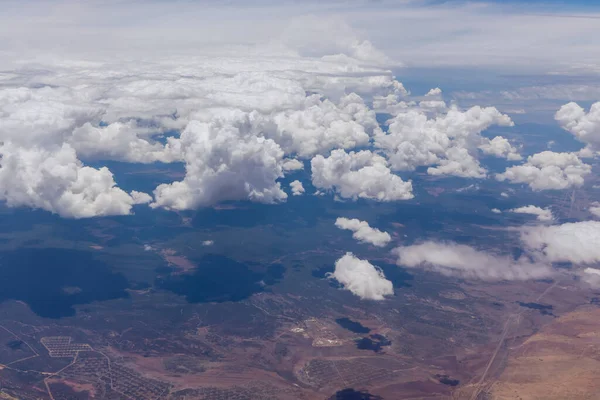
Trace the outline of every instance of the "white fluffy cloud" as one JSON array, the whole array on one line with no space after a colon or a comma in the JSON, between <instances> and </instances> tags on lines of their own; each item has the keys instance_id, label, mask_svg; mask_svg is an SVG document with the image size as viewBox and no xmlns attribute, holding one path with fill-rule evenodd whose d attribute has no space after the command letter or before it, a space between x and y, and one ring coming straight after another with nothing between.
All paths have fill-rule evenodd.
<instances>
[{"instance_id":1,"label":"white fluffy cloud","mask_svg":"<svg viewBox=\"0 0 600 400\"><path fill-rule=\"evenodd\" d=\"M589 210L593 215L599 218L600 218L600 202L592 202L590 205Z\"/></svg>"},{"instance_id":2,"label":"white fluffy cloud","mask_svg":"<svg viewBox=\"0 0 600 400\"><path fill-rule=\"evenodd\" d=\"M531 205L527 205L529 206L525 206L508 210L511 212L516 213L536 215L538 221L545 222L550 222L554 220L554 217L551 210L548 208L543 208Z\"/></svg>"},{"instance_id":3,"label":"white fluffy cloud","mask_svg":"<svg viewBox=\"0 0 600 400\"><path fill-rule=\"evenodd\" d=\"M386 159L368 150L347 153L343 150L339 149L332 151L328 158L318 155L311 160L312 174L312 182L314 186L320 189L333 191L343 198L355 200L361 198L382 201L406 200L412 198L412 183L403 181L400 177L392 173L388 167Z\"/></svg>"},{"instance_id":4,"label":"white fluffy cloud","mask_svg":"<svg viewBox=\"0 0 600 400\"><path fill-rule=\"evenodd\" d=\"M549 190L553 189L557 190L582 186L584 182L584 177L591 172L591 166L582 162L576 154L572 153L558 153L550 151L545 151L528 157L527 162L522 165L515 166L507 168L504 173L496 175L496 178L501 181L507 180L513 183L523 183L527 184L534 190Z\"/></svg>"},{"instance_id":5,"label":"white fluffy cloud","mask_svg":"<svg viewBox=\"0 0 600 400\"><path fill-rule=\"evenodd\" d=\"M291 189L294 196L298 196L304 194L305 192L305 190L302 184L303 183L298 180L295 180L290 183L290 185Z\"/></svg>"},{"instance_id":6,"label":"white fluffy cloud","mask_svg":"<svg viewBox=\"0 0 600 400\"><path fill-rule=\"evenodd\" d=\"M442 111L434 110L433 118L429 116L431 110L425 110L421 107L408 107L398 113L389 123L388 133L375 136L375 146L380 149L387 155L392 169L400 171L405 170L413 170L420 166L430 166L428 173L435 175L452 175L464 177L479 178L485 177L486 171L479 164L477 157L478 147L487 154L513 159L517 157L516 151L504 137L497 137L492 140L482 137L481 133L492 125L513 126L511 119L493 107L483 108L477 106L464 111L453 106Z\"/></svg>"},{"instance_id":7,"label":"white fluffy cloud","mask_svg":"<svg viewBox=\"0 0 600 400\"><path fill-rule=\"evenodd\" d=\"M336 280L355 295L362 299L377 300L384 300L385 296L394 294L392 282L386 279L382 270L365 260L362 260L356 257L351 253L347 253L335 262L335 271L327 277Z\"/></svg>"},{"instance_id":8,"label":"white fluffy cloud","mask_svg":"<svg viewBox=\"0 0 600 400\"><path fill-rule=\"evenodd\" d=\"M421 268L441 273L445 275L486 280L524 280L545 278L553 275L552 269L545 264L532 262L525 258L516 260L509 256L494 255L474 248L470 246L453 243L442 243L429 241L420 244L395 248L393 252L398 258L397 264L410 268Z\"/></svg>"},{"instance_id":9,"label":"white fluffy cloud","mask_svg":"<svg viewBox=\"0 0 600 400\"><path fill-rule=\"evenodd\" d=\"M547 260L551 262L571 262L577 264L590 264L600 262L600 221L583 221L585 222L567 223L561 225L545 226L523 227L521 233L521 240L531 252L538 254L538 258Z\"/></svg>"},{"instance_id":10,"label":"white fluffy cloud","mask_svg":"<svg viewBox=\"0 0 600 400\"><path fill-rule=\"evenodd\" d=\"M479 147L483 152L485 154L492 155L499 158L504 158L508 160L513 161L521 160L522 158L515 147L511 145L509 141L505 138L500 136L495 136L492 140L488 140L483 143Z\"/></svg>"},{"instance_id":11,"label":"white fluffy cloud","mask_svg":"<svg viewBox=\"0 0 600 400\"><path fill-rule=\"evenodd\" d=\"M186 165L186 177L181 181L159 185L154 192L155 201L151 206L177 210L192 209L229 200L249 200L266 203L274 203L283 201L288 197L276 179L283 177L283 150L273 141L257 135L255 131L260 124L257 115L238 112L223 117L210 123L204 123L196 121L191 122L181 134L181 146Z\"/></svg>"},{"instance_id":12,"label":"white fluffy cloud","mask_svg":"<svg viewBox=\"0 0 600 400\"><path fill-rule=\"evenodd\" d=\"M308 157L337 148L351 149L360 146L365 146L369 143L370 137L381 132L375 117L375 112L367 107L361 97L353 93L343 97L338 106L327 100L323 100L316 96L311 96L306 99L306 103L301 110L291 110L275 115L274 121L277 126L271 137L281 145L287 153L295 153L302 157Z\"/></svg>"},{"instance_id":13,"label":"white fluffy cloud","mask_svg":"<svg viewBox=\"0 0 600 400\"><path fill-rule=\"evenodd\" d=\"M391 237L388 233L369 226L368 222L355 219L351 219L340 217L336 219L335 224L338 228L353 231L353 238L361 242L371 244L378 247L384 247L391 241Z\"/></svg>"},{"instance_id":14,"label":"white fluffy cloud","mask_svg":"<svg viewBox=\"0 0 600 400\"><path fill-rule=\"evenodd\" d=\"M576 103L571 102L561 107L556 113L555 118L563 129L567 130L579 140L587 145L593 151L600 151L600 102L597 102L592 105L588 113Z\"/></svg>"},{"instance_id":15,"label":"white fluffy cloud","mask_svg":"<svg viewBox=\"0 0 600 400\"><path fill-rule=\"evenodd\" d=\"M10 207L22 206L43 209L70 218L84 218L97 216L120 215L130 214L133 205L150 202L151 198L147 194L134 191L131 195L116 187L112 173L106 168L95 169L83 165L77 158L74 149L67 144L50 150L37 147L24 148L16 146L11 143L4 143L0 148L0 187L1 185L0 198Z\"/></svg>"}]
</instances>

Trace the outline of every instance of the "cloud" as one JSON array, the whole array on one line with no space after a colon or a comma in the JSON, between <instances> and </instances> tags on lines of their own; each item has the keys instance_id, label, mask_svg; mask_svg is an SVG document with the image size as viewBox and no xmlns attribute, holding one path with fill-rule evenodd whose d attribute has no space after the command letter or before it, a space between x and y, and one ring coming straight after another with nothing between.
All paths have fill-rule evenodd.
<instances>
[{"instance_id":1,"label":"cloud","mask_svg":"<svg viewBox=\"0 0 600 400\"><path fill-rule=\"evenodd\" d=\"M587 267L589 268L586 268L579 274L582 280L583 280L593 287L600 287L600 269Z\"/></svg>"},{"instance_id":2,"label":"cloud","mask_svg":"<svg viewBox=\"0 0 600 400\"><path fill-rule=\"evenodd\" d=\"M541 208L533 205L525 206L508 210L511 212L516 213L536 215L538 221L545 222L552 222L554 219L554 217L551 210L547 208Z\"/></svg>"},{"instance_id":3,"label":"cloud","mask_svg":"<svg viewBox=\"0 0 600 400\"><path fill-rule=\"evenodd\" d=\"M206 240L202 242L202 245L205 246L210 246L214 245L214 241L212 240Z\"/></svg>"},{"instance_id":4,"label":"cloud","mask_svg":"<svg viewBox=\"0 0 600 400\"><path fill-rule=\"evenodd\" d=\"M394 294L392 282L386 279L382 270L367 261L356 257L349 252L336 261L335 266L335 271L328 276L328 278L337 280L343 287L362 299L375 300L384 300L386 296Z\"/></svg>"},{"instance_id":5,"label":"cloud","mask_svg":"<svg viewBox=\"0 0 600 400\"><path fill-rule=\"evenodd\" d=\"M579 2L549 9L546 3L526 4L487 2L466 2L386 1L375 4L368 1L339 2L335 1L283 2L261 1L260 5L236 0L225 4L212 1L183 2L175 8L167 1L145 3L109 1L89 1L75 6L73 2L21 1L9 0L0 18L0 52L10 53L19 51L34 55L60 51L83 55L85 59L108 53L127 54L138 57L142 54L195 54L200 50L225 48L233 44L253 46L264 43L285 47L290 53L316 57L342 53L361 60L382 62L388 58L406 60L413 66L478 66L509 67L521 70L547 71L582 65L597 69L600 62L595 42L586 40L596 34L598 13L593 8L581 9ZM35 29L27 28L33 22Z\"/></svg>"},{"instance_id":6,"label":"cloud","mask_svg":"<svg viewBox=\"0 0 600 400\"><path fill-rule=\"evenodd\" d=\"M513 126L511 119L493 107L483 108L476 106L463 112L454 106L442 109L433 109L433 116L429 117L432 110L426 110L421 107L412 107L407 105L405 109L400 111L389 123L388 133L375 136L374 146L382 150L388 158L392 169L398 171L411 171L421 166L430 166L428 173L432 175L450 175L474 178L484 178L487 172L479 164L477 159L479 147L487 154L513 159L517 156L516 150L502 137L497 137L492 140L482 137L481 133L492 125Z\"/></svg>"},{"instance_id":7,"label":"cloud","mask_svg":"<svg viewBox=\"0 0 600 400\"><path fill-rule=\"evenodd\" d=\"M293 171L300 170L304 169L304 164L300 161L296 159L285 159L282 166L285 172L286 171Z\"/></svg>"},{"instance_id":8,"label":"cloud","mask_svg":"<svg viewBox=\"0 0 600 400\"><path fill-rule=\"evenodd\" d=\"M381 201L388 201L405 200L413 198L412 189L412 183L403 181L399 176L393 174L388 167L386 159L368 150L347 153L342 149L332 151L328 158L318 155L311 160L312 176L312 183L316 188L335 192L342 198L355 200L359 198Z\"/></svg>"},{"instance_id":9,"label":"cloud","mask_svg":"<svg viewBox=\"0 0 600 400\"><path fill-rule=\"evenodd\" d=\"M590 205L589 210L594 216L600 218L600 202L592 202Z\"/></svg>"},{"instance_id":10,"label":"cloud","mask_svg":"<svg viewBox=\"0 0 600 400\"><path fill-rule=\"evenodd\" d=\"M302 184L303 183L298 180L295 180L290 183L290 185L291 189L294 196L298 196L304 194L305 192L305 190Z\"/></svg>"},{"instance_id":11,"label":"cloud","mask_svg":"<svg viewBox=\"0 0 600 400\"><path fill-rule=\"evenodd\" d=\"M426 95L424 96L441 96L442 92L442 91L440 88L436 87L437 88L430 89Z\"/></svg>"},{"instance_id":12,"label":"cloud","mask_svg":"<svg viewBox=\"0 0 600 400\"><path fill-rule=\"evenodd\" d=\"M499 181L507 180L513 183L526 183L534 190L555 190L566 189L572 187L579 187L583 185L585 176L591 172L591 166L582 162L576 154L572 153L558 153L550 151L545 151L528 157L527 162L522 165L515 166L507 168L504 173L495 175Z\"/></svg>"},{"instance_id":13,"label":"cloud","mask_svg":"<svg viewBox=\"0 0 600 400\"><path fill-rule=\"evenodd\" d=\"M496 136L491 140L485 142L479 146L479 149L483 151L483 153L488 155L492 155L499 158L504 158L508 160L513 161L521 160L522 158L515 147L511 145L509 141L505 138L500 136Z\"/></svg>"},{"instance_id":14,"label":"cloud","mask_svg":"<svg viewBox=\"0 0 600 400\"><path fill-rule=\"evenodd\" d=\"M60 148L48 149L33 147L25 148L6 142L0 146L0 187L1 185L0 198L10 207L27 207L43 209L67 218L85 218L98 216L121 215L130 214L133 205L150 201L150 195L134 191L131 195L116 187L112 173L106 168L97 169L85 166L77 158L74 149L65 143Z\"/></svg>"},{"instance_id":15,"label":"cloud","mask_svg":"<svg viewBox=\"0 0 600 400\"><path fill-rule=\"evenodd\" d=\"M555 114L555 118L562 128L574 135L577 139L586 144L591 151L600 151L600 102L593 103L588 113L576 103L572 102L561 107Z\"/></svg>"},{"instance_id":16,"label":"cloud","mask_svg":"<svg viewBox=\"0 0 600 400\"><path fill-rule=\"evenodd\" d=\"M538 258L546 260L550 262L571 262L575 264L591 264L600 262L600 228L600 221L582 221L584 222L566 223L561 225L543 226L529 226L521 228L521 240L530 252L537 254Z\"/></svg>"},{"instance_id":17,"label":"cloud","mask_svg":"<svg viewBox=\"0 0 600 400\"><path fill-rule=\"evenodd\" d=\"M492 208L491 211L492 212L498 214L502 213L502 211L496 208Z\"/></svg>"},{"instance_id":18,"label":"cloud","mask_svg":"<svg viewBox=\"0 0 600 400\"><path fill-rule=\"evenodd\" d=\"M281 145L287 153L294 153L301 157L308 157L338 148L348 149L368 145L371 136L381 133L381 129L376 121L375 112L367 107L361 97L353 93L343 97L337 106L327 99L323 100L316 96L308 96L302 110L290 110L278 114L273 118L277 128L270 136Z\"/></svg>"},{"instance_id":19,"label":"cloud","mask_svg":"<svg viewBox=\"0 0 600 400\"><path fill-rule=\"evenodd\" d=\"M183 156L186 162L186 177L181 181L160 185L154 190L155 201L151 206L177 210L193 209L229 200L248 200L265 203L276 203L286 200L287 195L281 188L277 179L283 177L283 150L272 140L257 135L255 130L260 129L260 118L252 113L233 112L209 123L191 121L182 133L180 139Z\"/></svg>"},{"instance_id":20,"label":"cloud","mask_svg":"<svg viewBox=\"0 0 600 400\"><path fill-rule=\"evenodd\" d=\"M532 262L525 257L516 260L509 256L496 255L478 250L470 246L453 243L442 243L429 241L419 244L395 248L392 253L398 257L397 264L409 268L420 268L433 271L450 276L457 276L465 278L495 281L496 280L524 280L545 278L553 275L552 269L545 264Z\"/></svg>"},{"instance_id":21,"label":"cloud","mask_svg":"<svg viewBox=\"0 0 600 400\"><path fill-rule=\"evenodd\" d=\"M336 220L335 224L338 228L353 231L353 238L363 243L368 243L378 247L385 247L391 240L391 236L387 233L371 227L369 226L368 222L355 219L351 219L340 217Z\"/></svg>"}]
</instances>

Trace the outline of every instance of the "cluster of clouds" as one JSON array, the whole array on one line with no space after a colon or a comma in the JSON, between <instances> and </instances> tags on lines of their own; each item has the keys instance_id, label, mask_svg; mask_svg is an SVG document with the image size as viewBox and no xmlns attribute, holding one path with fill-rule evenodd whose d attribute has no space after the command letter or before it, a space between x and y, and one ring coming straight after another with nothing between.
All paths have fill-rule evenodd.
<instances>
[{"instance_id":1,"label":"cluster of clouds","mask_svg":"<svg viewBox=\"0 0 600 400\"><path fill-rule=\"evenodd\" d=\"M520 162L519 147L502 136L488 137L483 133L492 126L511 127L514 121L494 107L474 106L465 110L445 102L438 87L419 97L411 96L390 70L402 64L386 54L392 49L359 36L354 12L333 16L328 7L311 3L312 16L298 17L291 5L273 8L274 22L266 24L260 10L247 6L244 19L229 14L227 7L187 4L173 11L160 1L143 9L114 1L101 7L92 2L73 9L39 2L34 6L15 3L0 18L0 38L20 36L19 46L8 40L0 41L2 69L0 73L0 199L9 206L39 208L70 218L131 214L139 203L169 210L195 209L226 201L245 200L264 203L279 203L305 192L302 182L294 180L288 189L281 186L281 179L310 164L312 185L320 193L331 193L341 199L386 202L413 199L413 183L398 175L425 166L429 175L483 178L489 176L479 159L488 156ZM507 168L497 179L527 184L534 190L559 189L582 185L591 168L574 153L543 152L528 157L525 163ZM182 163L185 167L185 177L158 185L150 194L121 189L109 169L89 166L107 160L131 163ZM555 116L559 124L588 146L589 151L598 151L600 102L587 112L572 102L562 107ZM124 16L107 29L101 15ZM391 115L384 130L376 118L379 111ZM23 22L36 16L36 29L23 31ZM447 13L467 12L471 9L434 7ZM70 29L59 29L63 15L69 15ZM176 20L178 29L162 29L159 24L173 24ZM412 6L393 12L408 13L418 12ZM128 17L138 15L139 24L132 26ZM120 40L105 40L115 34Z\"/></svg>"},{"instance_id":2,"label":"cluster of clouds","mask_svg":"<svg viewBox=\"0 0 600 400\"><path fill-rule=\"evenodd\" d=\"M549 151L544 151L528 157L525 164L508 167L502 174L497 174L496 177L499 181L508 181L512 183L516 183L527 184L533 191L548 190L560 190L575 187L581 187L584 183L585 176L591 173L592 169L590 165L586 164L574 153L561 153Z\"/></svg>"},{"instance_id":3,"label":"cluster of clouds","mask_svg":"<svg viewBox=\"0 0 600 400\"><path fill-rule=\"evenodd\" d=\"M427 93L424 100L417 103L401 102L393 105L393 100L385 102L386 111L394 113L394 117L387 122L390 129L384 134L375 135L374 146L385 154L393 171L411 171L419 167L428 167L427 172L431 175L448 175L469 178L485 178L488 172L479 163L479 155L488 155L515 161L522 159L517 150L505 137L497 136L492 139L482 136L482 132L494 125L503 126L515 125L510 118L493 107L483 107L476 106L464 111L454 105L448 106L441 98L441 90L436 88Z\"/></svg>"},{"instance_id":4,"label":"cluster of clouds","mask_svg":"<svg viewBox=\"0 0 600 400\"><path fill-rule=\"evenodd\" d=\"M517 232L521 244L519 257L448 241L426 241L410 245L396 247L391 252L397 259L397 265L408 268L425 270L448 276L489 281L515 280L519 281L551 278L555 278L563 272L553 267L553 263L571 263L576 266L585 267L572 271L584 281L595 286L600 285L600 270L594 267L600 263L600 221L584 221L557 225L540 224L524 226L511 230ZM393 285L385 276L381 269L348 253L336 261L335 271L327 277L337 280L343 287L362 299L383 300L385 296L393 294ZM335 223L337 227L353 231L355 239L382 247L389 243L389 234L370 227L367 222L354 219L338 218ZM550 210L531 206L508 210L536 215L541 221L549 222L552 215Z\"/></svg>"}]
</instances>

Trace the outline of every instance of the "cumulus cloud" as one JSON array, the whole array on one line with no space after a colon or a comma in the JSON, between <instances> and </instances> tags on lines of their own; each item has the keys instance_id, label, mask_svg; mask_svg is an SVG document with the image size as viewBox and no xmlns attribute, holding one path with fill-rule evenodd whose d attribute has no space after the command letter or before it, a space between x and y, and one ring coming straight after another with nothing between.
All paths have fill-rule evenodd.
<instances>
[{"instance_id":1,"label":"cumulus cloud","mask_svg":"<svg viewBox=\"0 0 600 400\"><path fill-rule=\"evenodd\" d=\"M287 195L281 188L277 179L283 177L283 150L272 140L256 135L256 128L259 122L254 114L238 112L230 114L210 123L191 121L181 135L181 145L183 156L186 162L186 177L181 181L160 185L154 190L155 201L151 206L177 210L193 209L229 200L250 200L265 203L274 203L286 200Z\"/></svg>"},{"instance_id":2,"label":"cumulus cloud","mask_svg":"<svg viewBox=\"0 0 600 400\"><path fill-rule=\"evenodd\" d=\"M477 158L479 147L484 153L512 159L517 156L516 150L503 137L496 137L491 141L480 134L492 125L513 126L511 119L493 107L483 108L476 106L463 112L454 106L441 110L436 107L425 109L421 105L417 107L408 107L389 121L389 131L385 134L376 135L374 144L387 155L392 169L397 171L412 170L420 166L430 166L428 173L434 175L451 175L463 177L478 178L485 177L487 171L479 165ZM433 117L428 116L433 111Z\"/></svg>"},{"instance_id":3,"label":"cumulus cloud","mask_svg":"<svg viewBox=\"0 0 600 400\"><path fill-rule=\"evenodd\" d=\"M419 244L395 248L392 252L398 257L397 264L409 268L420 268L437 272L445 275L484 280L524 280L545 278L553 275L552 269L545 264L532 262L525 257L516 260L509 256L497 255L478 250L470 246L453 243L442 243L430 241Z\"/></svg>"},{"instance_id":4,"label":"cumulus cloud","mask_svg":"<svg viewBox=\"0 0 600 400\"><path fill-rule=\"evenodd\" d=\"M355 200L359 198L370 199L378 201L386 201L405 200L413 198L411 181L404 182L401 178L390 171L384 158L368 150L346 153L343 149L333 150L327 159L320 155L316 156L311 160L312 176L312 183L316 188L333 191L342 198Z\"/></svg>"},{"instance_id":5,"label":"cumulus cloud","mask_svg":"<svg viewBox=\"0 0 600 400\"><path fill-rule=\"evenodd\" d=\"M75 218L130 214L133 205L150 201L150 195L134 191L131 195L118 188L110 171L106 168L97 169L85 166L78 160L74 149L65 143L60 148L46 149L37 147L23 148L8 142L0 145L0 187L1 185L0 197L10 208L20 206L43 209L64 217Z\"/></svg>"},{"instance_id":6,"label":"cumulus cloud","mask_svg":"<svg viewBox=\"0 0 600 400\"><path fill-rule=\"evenodd\" d=\"M343 287L362 299L377 300L384 300L385 296L394 294L392 282L386 279L382 270L367 261L356 257L349 252L336 261L335 266L335 271L329 274L328 278L337 280Z\"/></svg>"},{"instance_id":7,"label":"cumulus cloud","mask_svg":"<svg viewBox=\"0 0 600 400\"><path fill-rule=\"evenodd\" d=\"M428 93L424 96L439 96L442 94L442 90L441 89L436 87L429 90Z\"/></svg>"},{"instance_id":8,"label":"cumulus cloud","mask_svg":"<svg viewBox=\"0 0 600 400\"><path fill-rule=\"evenodd\" d=\"M561 225L545 226L535 226L523 227L521 231L521 239L530 252L536 253L538 257L553 262L571 262L577 264L590 264L600 262L600 229L600 221L583 221L585 222L567 223Z\"/></svg>"},{"instance_id":9,"label":"cumulus cloud","mask_svg":"<svg viewBox=\"0 0 600 400\"><path fill-rule=\"evenodd\" d=\"M502 213L502 211L496 208L492 208L491 211L492 212L498 214Z\"/></svg>"},{"instance_id":10,"label":"cumulus cloud","mask_svg":"<svg viewBox=\"0 0 600 400\"><path fill-rule=\"evenodd\" d=\"M284 159L282 166L284 171L292 171L301 170L304 168L304 164L300 161L296 159L286 159L285 161Z\"/></svg>"},{"instance_id":11,"label":"cumulus cloud","mask_svg":"<svg viewBox=\"0 0 600 400\"><path fill-rule=\"evenodd\" d=\"M286 153L295 153L302 157L308 157L338 148L349 149L368 144L371 136L381 133L381 129L376 121L375 112L367 107L361 97L353 93L343 97L338 105L333 104L330 100L323 100L315 95L307 98L302 110L292 110L280 113L273 118L277 128L267 137L271 137L285 149Z\"/></svg>"},{"instance_id":12,"label":"cumulus cloud","mask_svg":"<svg viewBox=\"0 0 600 400\"><path fill-rule=\"evenodd\" d=\"M509 141L505 137L497 136L492 139L487 141L479 146L483 153L488 155L492 155L496 157L503 158L508 160L513 161L521 160L522 158L515 147L511 145Z\"/></svg>"},{"instance_id":13,"label":"cumulus cloud","mask_svg":"<svg viewBox=\"0 0 600 400\"><path fill-rule=\"evenodd\" d=\"M385 247L391 240L391 236L387 233L371 227L369 226L368 222L355 219L351 219L340 217L336 219L335 225L341 229L353 231L353 238L363 243L368 243L378 247Z\"/></svg>"},{"instance_id":14,"label":"cumulus cloud","mask_svg":"<svg viewBox=\"0 0 600 400\"><path fill-rule=\"evenodd\" d=\"M529 185L532 190L558 190L573 187L579 187L583 185L585 176L591 172L591 166L582 162L576 154L572 153L558 153L550 151L545 151L528 157L527 162L521 165L510 167L506 169L504 173L497 174L496 178L501 181L507 180L513 183L524 183Z\"/></svg>"},{"instance_id":15,"label":"cumulus cloud","mask_svg":"<svg viewBox=\"0 0 600 400\"><path fill-rule=\"evenodd\" d=\"M305 190L302 184L303 183L298 180L297 180L290 182L290 188L291 186L292 193L294 196L298 196L304 194L305 192Z\"/></svg>"},{"instance_id":16,"label":"cumulus cloud","mask_svg":"<svg viewBox=\"0 0 600 400\"><path fill-rule=\"evenodd\" d=\"M594 287L600 287L600 269L587 267L580 274L581 279L590 285Z\"/></svg>"},{"instance_id":17,"label":"cumulus cloud","mask_svg":"<svg viewBox=\"0 0 600 400\"><path fill-rule=\"evenodd\" d=\"M511 212L516 213L536 215L538 221L545 222L552 222L554 219L552 212L549 208L541 208L533 205L525 206L508 210Z\"/></svg>"},{"instance_id":18,"label":"cumulus cloud","mask_svg":"<svg viewBox=\"0 0 600 400\"><path fill-rule=\"evenodd\" d=\"M587 145L591 151L600 151L600 102L593 103L588 113L576 103L572 102L564 105L556 112L555 117L561 127L571 133L579 140Z\"/></svg>"},{"instance_id":19,"label":"cumulus cloud","mask_svg":"<svg viewBox=\"0 0 600 400\"><path fill-rule=\"evenodd\" d=\"M590 213L599 218L600 218L600 202L592 202L590 205L589 209Z\"/></svg>"},{"instance_id":20,"label":"cumulus cloud","mask_svg":"<svg viewBox=\"0 0 600 400\"><path fill-rule=\"evenodd\" d=\"M214 243L214 241L212 240L206 240L202 242L202 245L208 247L208 246L212 246Z\"/></svg>"}]
</instances>

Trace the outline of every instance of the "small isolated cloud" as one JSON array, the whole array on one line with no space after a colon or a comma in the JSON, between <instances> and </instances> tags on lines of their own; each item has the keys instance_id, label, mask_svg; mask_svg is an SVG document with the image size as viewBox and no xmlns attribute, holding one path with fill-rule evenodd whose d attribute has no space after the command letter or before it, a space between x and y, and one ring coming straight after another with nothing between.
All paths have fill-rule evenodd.
<instances>
[{"instance_id":1,"label":"small isolated cloud","mask_svg":"<svg viewBox=\"0 0 600 400\"><path fill-rule=\"evenodd\" d=\"M300 161L296 159L287 159L283 161L283 165L282 166L285 172L286 171L293 171L300 170L304 168L304 164Z\"/></svg>"},{"instance_id":2,"label":"small isolated cloud","mask_svg":"<svg viewBox=\"0 0 600 400\"><path fill-rule=\"evenodd\" d=\"M491 211L492 212L498 214L502 213L502 211L496 208L492 208Z\"/></svg>"},{"instance_id":3,"label":"small isolated cloud","mask_svg":"<svg viewBox=\"0 0 600 400\"><path fill-rule=\"evenodd\" d=\"M367 261L356 257L349 252L336 261L335 266L335 271L327 276L328 278L337 280L343 287L362 299L377 300L384 300L385 296L394 294L392 282L386 279L382 270Z\"/></svg>"},{"instance_id":4,"label":"small isolated cloud","mask_svg":"<svg viewBox=\"0 0 600 400\"><path fill-rule=\"evenodd\" d=\"M542 208L532 205L516 208L509 210L510 212L523 214L527 214L536 215L538 221L545 222L550 222L554 220L554 217L551 210L548 208Z\"/></svg>"},{"instance_id":5,"label":"small isolated cloud","mask_svg":"<svg viewBox=\"0 0 600 400\"><path fill-rule=\"evenodd\" d=\"M590 204L589 211L589 212L595 216L596 217L600 218L600 202L593 202Z\"/></svg>"},{"instance_id":6,"label":"small isolated cloud","mask_svg":"<svg viewBox=\"0 0 600 400\"><path fill-rule=\"evenodd\" d=\"M590 150L595 152L600 151L600 102L593 103L588 113L576 103L570 102L559 109L555 114L555 118L562 128L574 135L578 140L586 144Z\"/></svg>"},{"instance_id":7,"label":"small isolated cloud","mask_svg":"<svg viewBox=\"0 0 600 400\"><path fill-rule=\"evenodd\" d=\"M579 274L582 280L594 287L600 287L600 269L587 267L583 271Z\"/></svg>"},{"instance_id":8,"label":"small isolated cloud","mask_svg":"<svg viewBox=\"0 0 600 400\"><path fill-rule=\"evenodd\" d=\"M531 253L537 254L538 258L546 260L550 262L571 262L577 264L590 264L600 262L600 221L583 221L585 222L567 223L561 225L543 226L535 226L523 227L521 230L521 239Z\"/></svg>"},{"instance_id":9,"label":"small isolated cloud","mask_svg":"<svg viewBox=\"0 0 600 400\"><path fill-rule=\"evenodd\" d=\"M470 246L453 243L442 243L429 241L420 244L395 248L392 252L398 257L397 264L403 266L411 268L420 268L437 272L445 275L494 281L495 280L524 280L545 278L553 274L552 269L546 265L532 262L524 257L516 260L509 256L496 255L478 250Z\"/></svg>"},{"instance_id":10,"label":"small isolated cloud","mask_svg":"<svg viewBox=\"0 0 600 400\"><path fill-rule=\"evenodd\" d=\"M312 182L315 187L324 190L333 191L342 198L355 200L359 198L381 201L388 201L405 200L413 198L411 181L405 182L398 176L392 173L388 167L386 159L368 150L346 153L342 148L331 152L328 158L318 155L311 160L312 174Z\"/></svg>"},{"instance_id":11,"label":"small isolated cloud","mask_svg":"<svg viewBox=\"0 0 600 400\"><path fill-rule=\"evenodd\" d=\"M202 242L202 245L205 246L211 246L215 243L214 242L213 240L206 240Z\"/></svg>"},{"instance_id":12,"label":"small isolated cloud","mask_svg":"<svg viewBox=\"0 0 600 400\"><path fill-rule=\"evenodd\" d=\"M144 248L144 251L151 251L155 249L150 245L146 244L145 244L143 248Z\"/></svg>"},{"instance_id":13,"label":"small isolated cloud","mask_svg":"<svg viewBox=\"0 0 600 400\"><path fill-rule=\"evenodd\" d=\"M298 180L297 180L290 182L290 186L292 191L292 195L297 196L301 195L305 193L305 190L302 183Z\"/></svg>"},{"instance_id":14,"label":"small isolated cloud","mask_svg":"<svg viewBox=\"0 0 600 400\"><path fill-rule=\"evenodd\" d=\"M350 219L341 217L336 219L335 225L341 229L353 231L353 238L363 243L368 243L378 247L385 247L391 240L391 236L387 233L371 227L369 225L366 221L361 221L357 219Z\"/></svg>"},{"instance_id":15,"label":"small isolated cloud","mask_svg":"<svg viewBox=\"0 0 600 400\"><path fill-rule=\"evenodd\" d=\"M436 87L437 88L430 89L428 93L424 96L440 96L442 94L442 90L440 88Z\"/></svg>"},{"instance_id":16,"label":"small isolated cloud","mask_svg":"<svg viewBox=\"0 0 600 400\"><path fill-rule=\"evenodd\" d=\"M509 194L505 192L501 192L501 197L508 198L509 196Z\"/></svg>"},{"instance_id":17,"label":"small isolated cloud","mask_svg":"<svg viewBox=\"0 0 600 400\"><path fill-rule=\"evenodd\" d=\"M591 166L583 163L575 153L558 153L550 151L544 151L528 157L527 162L522 165L515 166L507 168L504 173L495 175L499 181L503 181L507 180L513 183L527 183L532 190L558 190L582 186L584 182L584 177L591 172Z\"/></svg>"},{"instance_id":18,"label":"small isolated cloud","mask_svg":"<svg viewBox=\"0 0 600 400\"><path fill-rule=\"evenodd\" d=\"M478 147L485 154L494 156L500 158L504 158L510 161L517 161L522 159L521 155L519 154L517 149L513 146L510 143L506 138L500 136L496 136L491 140L486 141Z\"/></svg>"}]
</instances>

